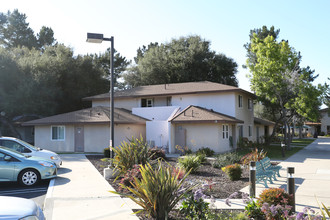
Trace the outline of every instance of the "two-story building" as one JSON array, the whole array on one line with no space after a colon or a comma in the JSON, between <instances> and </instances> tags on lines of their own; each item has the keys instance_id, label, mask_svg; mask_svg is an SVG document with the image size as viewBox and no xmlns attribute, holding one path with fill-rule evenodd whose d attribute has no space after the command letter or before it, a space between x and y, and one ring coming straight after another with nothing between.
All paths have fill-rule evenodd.
<instances>
[{"instance_id":1,"label":"two-story building","mask_svg":"<svg viewBox=\"0 0 330 220\"><path fill-rule=\"evenodd\" d=\"M237 141L240 136L255 141L272 132L272 124L266 121L254 118L253 111L253 102L255 95L240 88L212 82L206 81L202 82L193 82L143 86L115 92L114 97L115 117L114 122L115 126L114 133L115 147L128 138L143 136L151 145L166 148L169 153L175 153L175 145L186 146L195 151L202 147L208 147L217 152L227 151L236 146ZM92 108L45 118L28 122L24 125L35 125L35 145L56 151L67 151L100 152L109 145L110 133L109 113L110 99L109 93L83 98L83 101L92 101Z\"/></svg>"}]
</instances>

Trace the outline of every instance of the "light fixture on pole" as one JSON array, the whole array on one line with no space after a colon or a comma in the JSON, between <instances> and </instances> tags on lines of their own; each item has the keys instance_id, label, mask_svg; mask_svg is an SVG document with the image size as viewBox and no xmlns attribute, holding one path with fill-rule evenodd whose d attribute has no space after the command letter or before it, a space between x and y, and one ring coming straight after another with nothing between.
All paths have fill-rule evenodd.
<instances>
[{"instance_id":1,"label":"light fixture on pole","mask_svg":"<svg viewBox=\"0 0 330 220\"><path fill-rule=\"evenodd\" d=\"M85 41L92 43L102 43L102 41L111 41L111 49L110 64L111 68L110 75L110 146L110 158L113 158L113 153L112 148L114 144L114 96L114 37L108 38L104 38L102 34L91 33L87 33L87 40Z\"/></svg>"}]
</instances>

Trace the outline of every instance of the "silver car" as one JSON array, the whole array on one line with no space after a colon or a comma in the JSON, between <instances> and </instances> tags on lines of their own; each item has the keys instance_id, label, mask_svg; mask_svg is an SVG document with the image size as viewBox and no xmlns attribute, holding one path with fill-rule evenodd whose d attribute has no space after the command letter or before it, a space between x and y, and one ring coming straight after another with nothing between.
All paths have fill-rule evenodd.
<instances>
[{"instance_id":1,"label":"silver car","mask_svg":"<svg viewBox=\"0 0 330 220\"><path fill-rule=\"evenodd\" d=\"M21 219L28 220L44 220L45 218L43 212L39 206L32 200L22 198L5 196L0 196L0 219L13 220Z\"/></svg>"},{"instance_id":2,"label":"silver car","mask_svg":"<svg viewBox=\"0 0 330 220\"><path fill-rule=\"evenodd\" d=\"M43 158L41 158L30 156L26 156L20 153L4 147L0 147L0 182L18 181L21 185L28 186L32 186L38 183L42 179L48 179L53 178L57 176L57 169L56 165L52 161L48 161Z\"/></svg>"},{"instance_id":3,"label":"silver car","mask_svg":"<svg viewBox=\"0 0 330 220\"><path fill-rule=\"evenodd\" d=\"M24 154L25 155L40 157L47 159L45 160L50 160L54 162L58 168L62 165L62 161L60 157L55 153L54 152L36 147L26 142L16 138L10 137L0 137L0 145L19 152Z\"/></svg>"}]
</instances>

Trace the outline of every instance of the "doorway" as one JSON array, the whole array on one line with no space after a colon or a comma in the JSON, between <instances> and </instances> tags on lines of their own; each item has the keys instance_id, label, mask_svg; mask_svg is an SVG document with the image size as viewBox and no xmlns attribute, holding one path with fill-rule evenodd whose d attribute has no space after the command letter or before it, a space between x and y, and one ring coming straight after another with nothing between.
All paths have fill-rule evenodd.
<instances>
[{"instance_id":1,"label":"doorway","mask_svg":"<svg viewBox=\"0 0 330 220\"><path fill-rule=\"evenodd\" d=\"M75 126L75 152L84 152L84 127L82 126Z\"/></svg>"}]
</instances>

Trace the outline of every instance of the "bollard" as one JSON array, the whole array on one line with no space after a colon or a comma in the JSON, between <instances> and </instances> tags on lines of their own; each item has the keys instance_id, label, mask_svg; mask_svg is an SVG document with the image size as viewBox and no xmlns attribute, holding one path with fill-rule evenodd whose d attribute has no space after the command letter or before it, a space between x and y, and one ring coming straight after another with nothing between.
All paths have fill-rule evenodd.
<instances>
[{"instance_id":1,"label":"bollard","mask_svg":"<svg viewBox=\"0 0 330 220\"><path fill-rule=\"evenodd\" d=\"M290 204L292 207L292 212L295 212L295 180L293 176L294 172L294 167L288 167L287 170L288 175L287 180L287 190L289 195L292 195L292 203Z\"/></svg>"},{"instance_id":2,"label":"bollard","mask_svg":"<svg viewBox=\"0 0 330 220\"><path fill-rule=\"evenodd\" d=\"M250 174L249 178L250 182L250 196L251 198L255 198L256 192L256 162L254 161L250 161Z\"/></svg>"}]
</instances>

